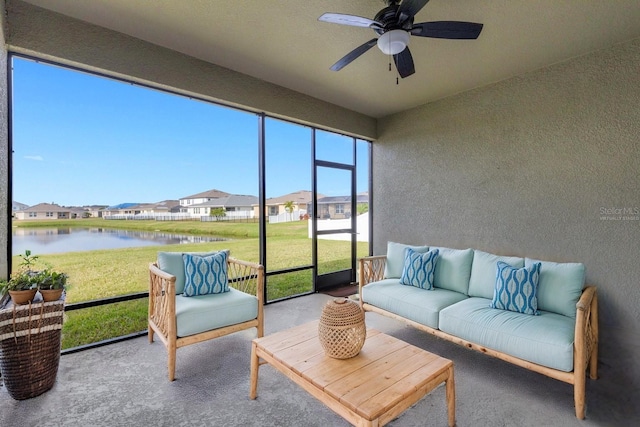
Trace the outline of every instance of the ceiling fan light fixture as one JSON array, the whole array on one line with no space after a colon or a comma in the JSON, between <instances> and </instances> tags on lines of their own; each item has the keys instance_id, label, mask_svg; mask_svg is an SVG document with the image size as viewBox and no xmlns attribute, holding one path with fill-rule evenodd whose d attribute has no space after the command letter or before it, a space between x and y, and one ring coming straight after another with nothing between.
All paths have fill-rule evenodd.
<instances>
[{"instance_id":1,"label":"ceiling fan light fixture","mask_svg":"<svg viewBox=\"0 0 640 427\"><path fill-rule=\"evenodd\" d=\"M410 36L408 32L400 29L395 30L387 31L378 38L377 43L378 47L384 54L389 55L394 55L399 53L403 51L407 46L409 42Z\"/></svg>"}]
</instances>

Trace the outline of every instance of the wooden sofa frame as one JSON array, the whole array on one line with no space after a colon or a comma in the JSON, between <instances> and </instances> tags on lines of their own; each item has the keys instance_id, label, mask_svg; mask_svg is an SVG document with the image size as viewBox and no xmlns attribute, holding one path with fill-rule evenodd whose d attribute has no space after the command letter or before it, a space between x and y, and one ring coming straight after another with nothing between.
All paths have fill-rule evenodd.
<instances>
[{"instance_id":1,"label":"wooden sofa frame","mask_svg":"<svg viewBox=\"0 0 640 427\"><path fill-rule=\"evenodd\" d=\"M573 385L576 418L583 420L585 416L586 372L589 367L589 375L591 379L597 379L598 335L598 307L596 286L586 286L576 306L576 317L574 345L574 371L566 372L536 364L468 341L447 333L410 320L396 314L363 302L362 288L368 284L383 279L386 262L386 255L378 255L359 259L359 288L360 304L363 310L377 313L392 318L400 320L418 329L447 340L541 374Z\"/></svg>"},{"instance_id":2,"label":"wooden sofa frame","mask_svg":"<svg viewBox=\"0 0 640 427\"><path fill-rule=\"evenodd\" d=\"M175 379L176 353L178 348L216 338L250 328L257 327L257 337L262 337L264 333L263 319L264 291L264 270L262 265L247 262L231 258L227 258L229 285L238 290L256 296L258 300L258 313L256 319L184 337L177 337L177 331L175 297L175 277L159 268L157 263L150 263L149 268L150 275L149 294L148 335L150 344L154 339L155 333L168 350L168 374L170 382Z\"/></svg>"}]
</instances>

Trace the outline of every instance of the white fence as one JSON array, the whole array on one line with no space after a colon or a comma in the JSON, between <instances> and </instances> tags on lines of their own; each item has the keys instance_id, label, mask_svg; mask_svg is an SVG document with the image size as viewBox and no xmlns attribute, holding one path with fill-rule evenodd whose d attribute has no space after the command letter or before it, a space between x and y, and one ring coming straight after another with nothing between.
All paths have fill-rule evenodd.
<instances>
[{"instance_id":1,"label":"white fence","mask_svg":"<svg viewBox=\"0 0 640 427\"><path fill-rule=\"evenodd\" d=\"M351 227L351 219L328 219L324 220L317 220L317 226L319 231L337 229L347 229ZM369 232L369 214L367 213L356 216L356 227L357 236L356 240L359 241L368 242ZM344 233L336 234L318 235L318 239L333 240L350 240L352 235ZM312 221L308 221L308 235L310 239L312 236Z\"/></svg>"},{"instance_id":2,"label":"white fence","mask_svg":"<svg viewBox=\"0 0 640 427\"><path fill-rule=\"evenodd\" d=\"M276 215L268 215L268 221L270 224L297 221L301 220L301 216L307 215L307 210L296 210L291 213L286 212Z\"/></svg>"},{"instance_id":3,"label":"white fence","mask_svg":"<svg viewBox=\"0 0 640 427\"><path fill-rule=\"evenodd\" d=\"M225 216L220 218L198 214L180 213L143 213L132 215L134 214L115 214L103 216L103 219L110 220L145 220L168 221L189 221L187 220L213 221L253 220L256 217L253 211L231 211L225 212Z\"/></svg>"}]
</instances>

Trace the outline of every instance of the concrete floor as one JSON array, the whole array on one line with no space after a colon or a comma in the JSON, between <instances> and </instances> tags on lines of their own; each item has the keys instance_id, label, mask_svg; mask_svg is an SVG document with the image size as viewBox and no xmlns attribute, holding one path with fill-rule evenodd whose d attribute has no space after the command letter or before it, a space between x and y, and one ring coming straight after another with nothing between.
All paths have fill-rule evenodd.
<instances>
[{"instance_id":1,"label":"concrete floor","mask_svg":"<svg viewBox=\"0 0 640 427\"><path fill-rule=\"evenodd\" d=\"M256 333L252 330L178 349L176 381L167 381L166 350L160 342L149 344L145 337L90 350L62 356L56 383L51 390L38 397L23 401L13 401L4 387L0 387L0 426L253 426L345 426L349 424L288 379L266 364L260 368L257 400L248 399L249 384L250 344ZM587 382L587 418L581 422L575 418L572 386L514 366L418 331L400 322L367 312L367 325L452 360L455 364L457 426L623 426L640 425L638 403L621 393L618 386L607 380L608 366L600 367L600 380ZM265 324L266 334L319 318L322 307L331 296L315 294L265 306ZM447 426L447 419L444 387L442 385L388 425L393 426Z\"/></svg>"}]
</instances>

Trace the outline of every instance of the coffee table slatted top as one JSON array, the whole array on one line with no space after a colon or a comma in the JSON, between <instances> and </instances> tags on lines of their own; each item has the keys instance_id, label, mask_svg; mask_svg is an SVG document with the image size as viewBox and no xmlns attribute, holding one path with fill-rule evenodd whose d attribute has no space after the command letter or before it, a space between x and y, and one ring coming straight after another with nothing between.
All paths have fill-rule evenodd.
<instances>
[{"instance_id":1,"label":"coffee table slatted top","mask_svg":"<svg viewBox=\"0 0 640 427\"><path fill-rule=\"evenodd\" d=\"M395 406L404 404L409 400L414 403L427 393L449 378L453 364L450 360L443 358L373 329L367 329L367 336L364 346L358 355L349 359L336 359L326 356L318 337L318 322L315 321L254 340L263 356L272 359L269 363L276 363L302 377L305 381L367 420L374 420L391 411Z\"/></svg>"}]
</instances>

